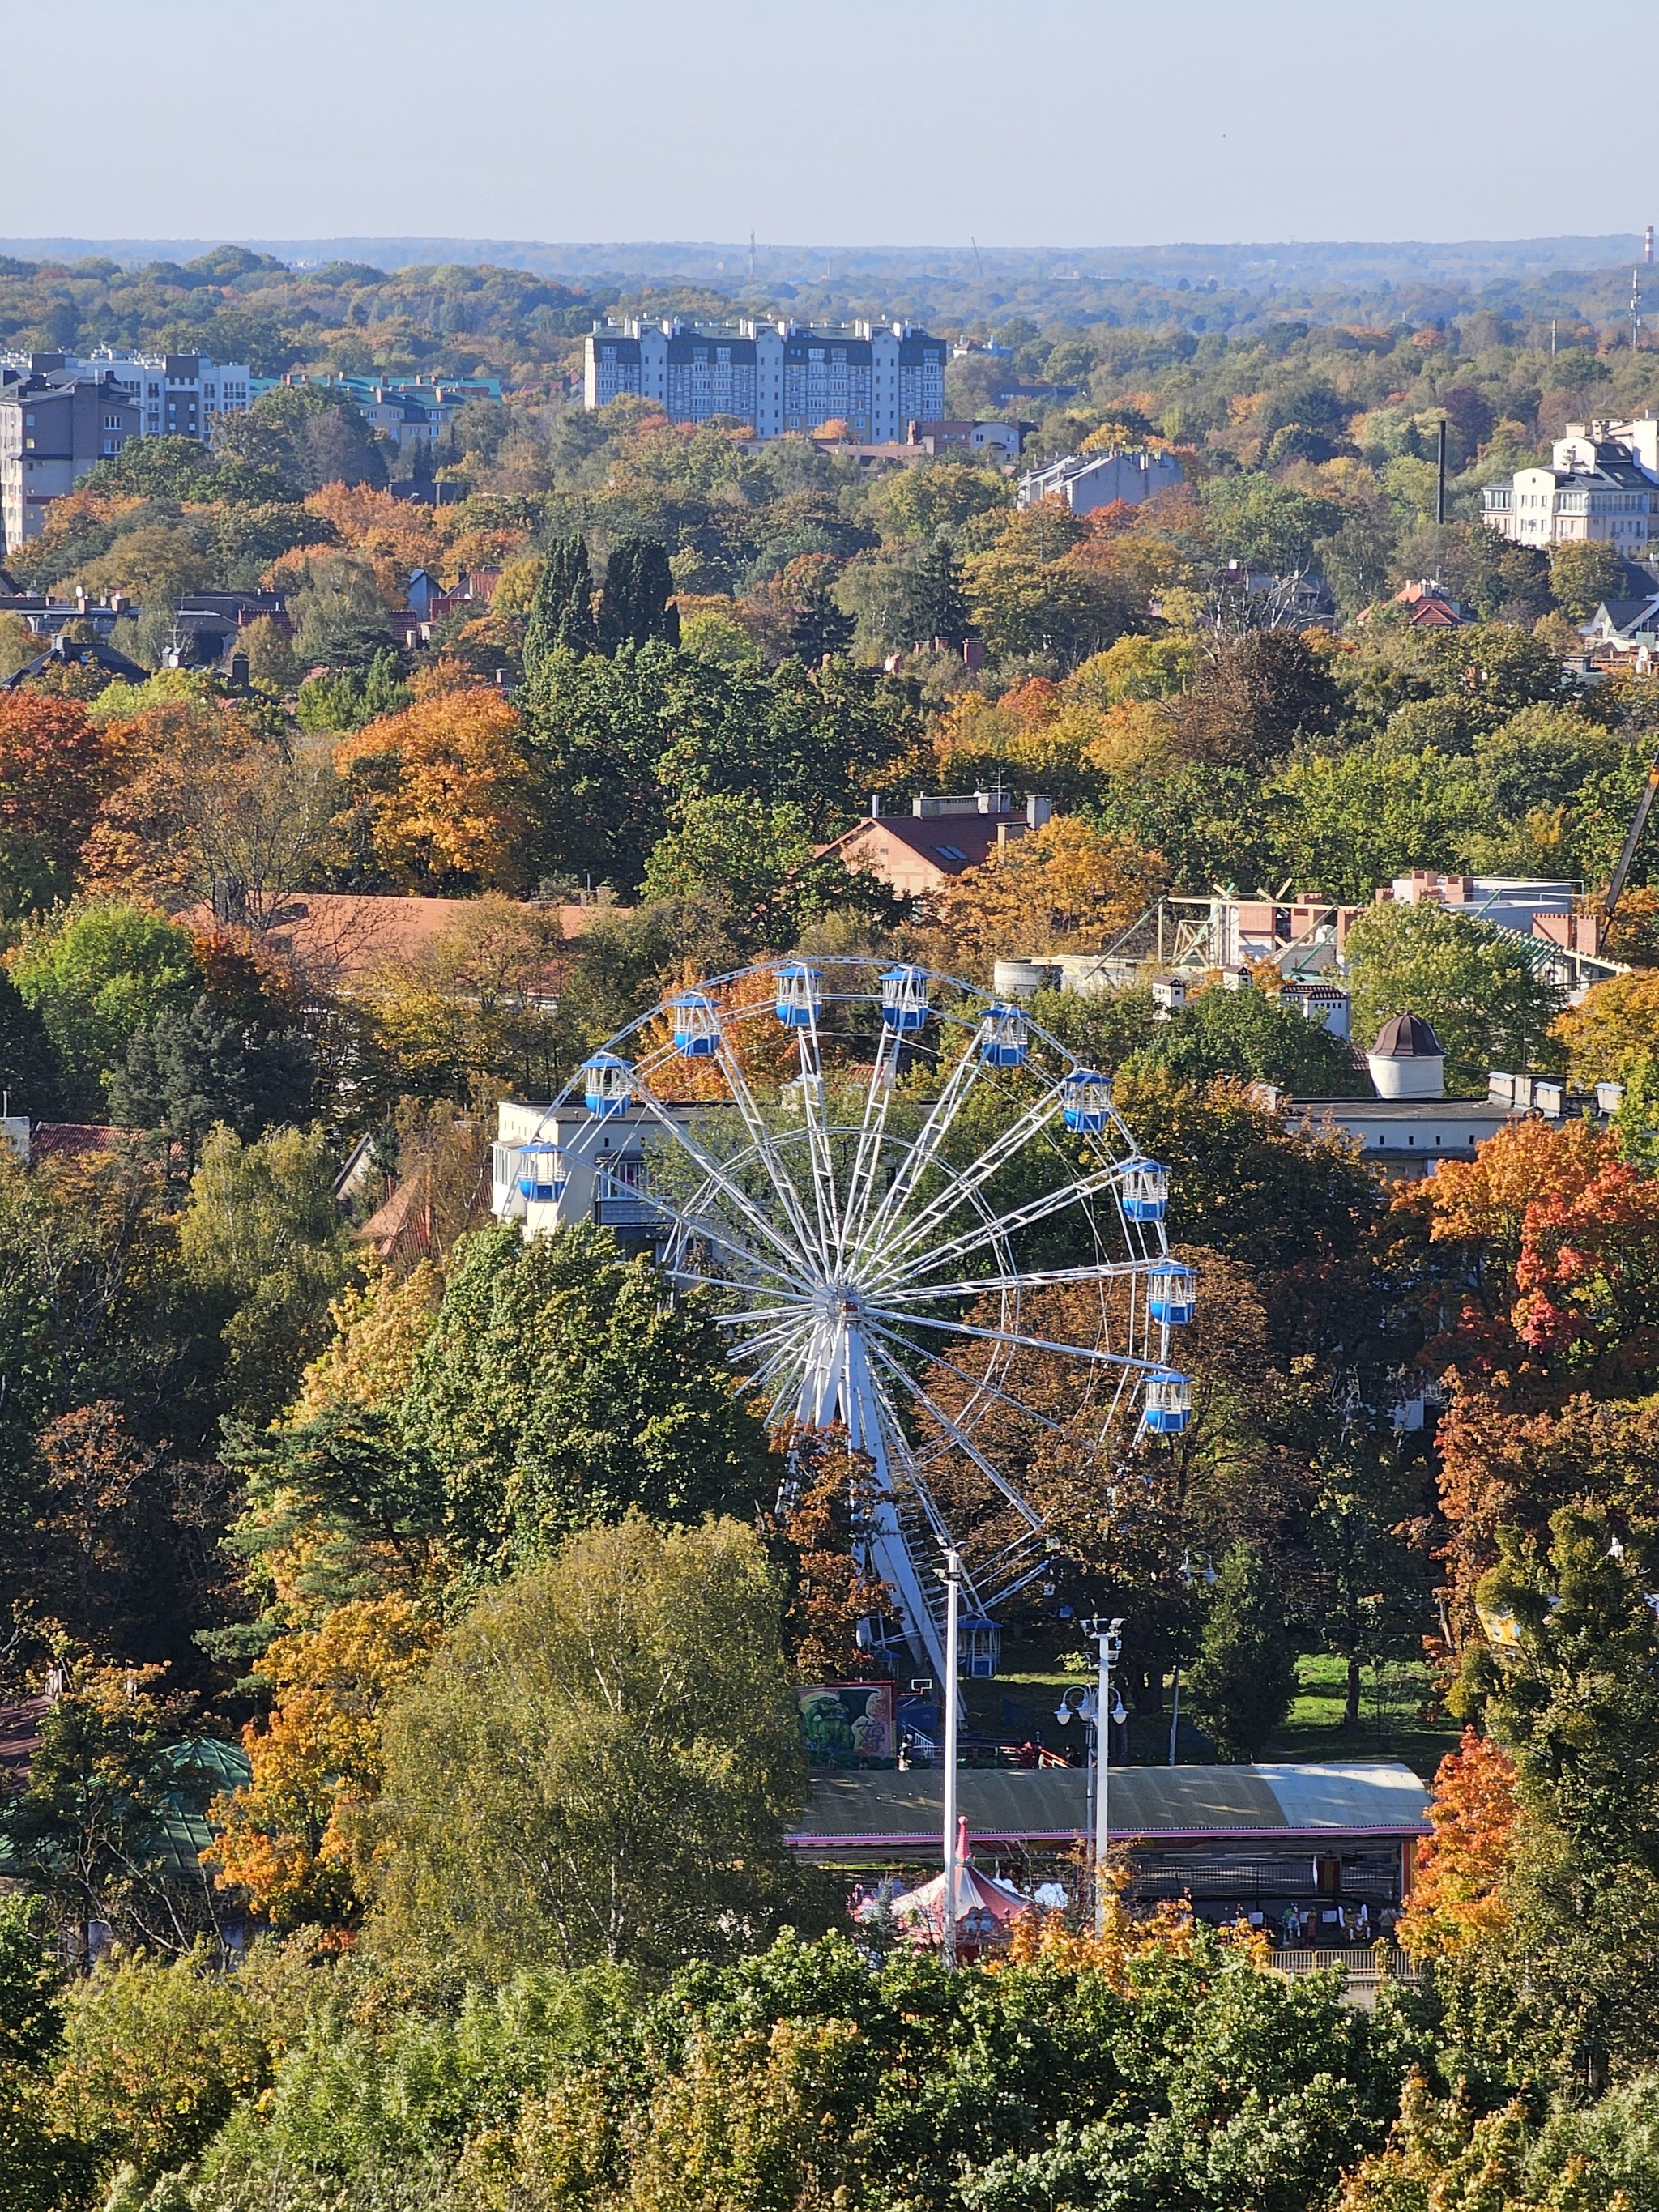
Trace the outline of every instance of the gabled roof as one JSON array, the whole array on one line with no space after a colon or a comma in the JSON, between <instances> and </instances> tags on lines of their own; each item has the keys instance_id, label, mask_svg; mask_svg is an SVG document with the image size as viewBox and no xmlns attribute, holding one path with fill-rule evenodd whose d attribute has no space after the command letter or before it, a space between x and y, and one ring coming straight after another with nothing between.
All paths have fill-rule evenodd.
<instances>
[{"instance_id":1,"label":"gabled roof","mask_svg":"<svg viewBox=\"0 0 1659 2212\"><path fill-rule=\"evenodd\" d=\"M850 848L885 836L947 874L958 874L968 867L982 864L996 843L999 822L1007 817L970 816L927 817L885 815L864 820L823 849L845 858Z\"/></svg>"}]
</instances>

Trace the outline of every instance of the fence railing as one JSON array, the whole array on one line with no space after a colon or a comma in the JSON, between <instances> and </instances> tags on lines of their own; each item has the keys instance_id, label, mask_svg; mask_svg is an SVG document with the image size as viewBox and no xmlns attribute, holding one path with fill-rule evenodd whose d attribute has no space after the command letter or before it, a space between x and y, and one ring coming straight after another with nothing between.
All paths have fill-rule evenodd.
<instances>
[{"instance_id":1,"label":"fence railing","mask_svg":"<svg viewBox=\"0 0 1659 2212\"><path fill-rule=\"evenodd\" d=\"M1375 1950L1358 1947L1352 1948L1287 1948L1273 1951L1269 1962L1273 1968L1293 1976L1340 1968L1351 1982L1374 1982L1394 1979L1414 1984L1421 1979L1421 1967L1405 1953L1395 1947L1381 1962Z\"/></svg>"}]
</instances>

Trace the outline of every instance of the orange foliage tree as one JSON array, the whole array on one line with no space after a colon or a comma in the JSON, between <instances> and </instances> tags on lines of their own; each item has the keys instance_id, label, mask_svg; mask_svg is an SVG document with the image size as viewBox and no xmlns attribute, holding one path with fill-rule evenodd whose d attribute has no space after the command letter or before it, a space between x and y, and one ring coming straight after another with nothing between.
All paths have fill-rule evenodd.
<instances>
[{"instance_id":1,"label":"orange foliage tree","mask_svg":"<svg viewBox=\"0 0 1659 2212\"><path fill-rule=\"evenodd\" d=\"M1063 817L994 850L984 864L966 871L937 898L937 918L945 930L981 953L1007 951L1048 951L1085 940L1095 945L1127 927L1157 896L1165 876L1161 855L1143 850L1126 837L1102 831L1077 817Z\"/></svg>"},{"instance_id":2,"label":"orange foliage tree","mask_svg":"<svg viewBox=\"0 0 1659 2212\"><path fill-rule=\"evenodd\" d=\"M528 876L537 781L520 736L520 719L512 704L494 689L479 687L430 693L401 713L355 732L337 748L334 757L378 862L401 888L412 890L521 890Z\"/></svg>"},{"instance_id":3,"label":"orange foliage tree","mask_svg":"<svg viewBox=\"0 0 1659 2212\"><path fill-rule=\"evenodd\" d=\"M1400 1927L1401 1941L1415 1958L1443 1958L1468 1950L1484 1937L1501 1932L1509 1917L1501 1889L1516 1814L1515 1765L1495 1741L1468 1728L1456 1751L1443 1757L1437 1771L1428 1815L1433 1833L1419 1852L1416 1879Z\"/></svg>"},{"instance_id":4,"label":"orange foliage tree","mask_svg":"<svg viewBox=\"0 0 1659 2212\"><path fill-rule=\"evenodd\" d=\"M0 882L0 898L15 906L52 902L72 892L76 859L101 798L113 779L115 766L104 735L79 700L23 691L0 696L0 868L9 882Z\"/></svg>"},{"instance_id":5,"label":"orange foliage tree","mask_svg":"<svg viewBox=\"0 0 1659 2212\"><path fill-rule=\"evenodd\" d=\"M864 1573L855 1556L856 1525L873 1501L876 1487L871 1462L848 1445L843 1432L804 1431L793 1440L791 1478L784 1485L776 1510L764 1519L763 1528L771 1547L787 1562L791 1583L784 1619L786 1644L804 1681L830 1681L858 1676L869 1662L855 1639L859 1620L892 1607L893 1597L884 1582Z\"/></svg>"},{"instance_id":6,"label":"orange foliage tree","mask_svg":"<svg viewBox=\"0 0 1659 2212\"><path fill-rule=\"evenodd\" d=\"M381 1786L380 1716L391 1694L418 1667L437 1636L435 1622L407 1598L396 1595L343 1603L313 1630L279 1638L255 1667L276 1692L268 1723L248 1725L242 1741L254 1769L250 1786L215 1800L209 1814L216 1839L204 1857L219 1887L239 1891L281 1931L301 1926L348 1930L362 1915L368 1850L357 1819Z\"/></svg>"},{"instance_id":7,"label":"orange foliage tree","mask_svg":"<svg viewBox=\"0 0 1659 2212\"><path fill-rule=\"evenodd\" d=\"M444 562L449 533L444 511L394 499L390 493L362 484L349 485L336 483L307 495L306 509L328 523L337 534L337 542L368 565L387 605L401 605L409 574L416 566L436 570Z\"/></svg>"}]
</instances>

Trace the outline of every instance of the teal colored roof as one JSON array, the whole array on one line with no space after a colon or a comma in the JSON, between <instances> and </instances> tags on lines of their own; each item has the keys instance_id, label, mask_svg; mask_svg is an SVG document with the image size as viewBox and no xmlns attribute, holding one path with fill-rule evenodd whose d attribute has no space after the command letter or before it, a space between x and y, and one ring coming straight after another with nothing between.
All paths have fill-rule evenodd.
<instances>
[{"instance_id":1,"label":"teal colored roof","mask_svg":"<svg viewBox=\"0 0 1659 2212\"><path fill-rule=\"evenodd\" d=\"M214 1833L204 1815L211 1798L248 1786L252 1778L251 1762L240 1747L216 1739L195 1739L172 1747L165 1759L175 1779L167 1794L167 1807L156 1839L148 1856L148 1865L162 1873L200 1878L200 1854L211 1844ZM0 1838L0 1875L9 1871L10 1853L3 1838ZM21 1784L24 1774L16 1771L13 1778Z\"/></svg>"}]
</instances>

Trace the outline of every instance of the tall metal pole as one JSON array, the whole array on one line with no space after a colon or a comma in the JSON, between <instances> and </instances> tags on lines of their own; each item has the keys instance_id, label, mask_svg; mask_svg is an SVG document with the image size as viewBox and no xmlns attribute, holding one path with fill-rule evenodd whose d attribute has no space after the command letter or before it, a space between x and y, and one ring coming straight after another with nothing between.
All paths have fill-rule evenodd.
<instances>
[{"instance_id":1,"label":"tall metal pole","mask_svg":"<svg viewBox=\"0 0 1659 2212\"><path fill-rule=\"evenodd\" d=\"M1181 1668L1178 1663L1175 1666L1173 1676L1173 1692L1168 1764L1172 1767L1176 1765L1180 1708Z\"/></svg>"},{"instance_id":2,"label":"tall metal pole","mask_svg":"<svg viewBox=\"0 0 1659 2212\"><path fill-rule=\"evenodd\" d=\"M1110 1671L1121 1651L1122 1619L1115 1617L1109 1621L1095 1620L1087 1625L1097 1636L1098 1650L1097 1741L1097 1797L1094 1845L1095 1914L1097 1935L1104 1936L1109 1861Z\"/></svg>"},{"instance_id":3,"label":"tall metal pole","mask_svg":"<svg viewBox=\"0 0 1659 2212\"><path fill-rule=\"evenodd\" d=\"M941 1956L947 1969L957 1965L956 1912L958 1883L957 1834L957 1760L958 1752L957 1665L961 1563L960 1555L953 1549L946 1551L944 1574L946 1589L945 1664L941 1686L945 1704L944 1723L943 1844L944 1897L941 1929Z\"/></svg>"}]
</instances>

